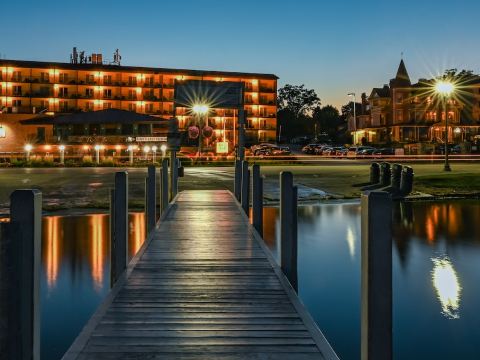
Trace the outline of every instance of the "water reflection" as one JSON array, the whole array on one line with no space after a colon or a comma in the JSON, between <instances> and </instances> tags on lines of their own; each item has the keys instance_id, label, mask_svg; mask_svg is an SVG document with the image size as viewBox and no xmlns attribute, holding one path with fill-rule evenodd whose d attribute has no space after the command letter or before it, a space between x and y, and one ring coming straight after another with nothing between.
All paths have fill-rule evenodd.
<instances>
[{"instance_id":1,"label":"water reflection","mask_svg":"<svg viewBox=\"0 0 480 360\"><path fill-rule=\"evenodd\" d=\"M110 284L109 277L110 265L109 216L104 214L94 214L82 216L48 216L43 218L42 235L41 311L41 353L41 357L45 359L59 360L108 292ZM130 213L129 218L129 256L132 257L141 247L145 238L144 213Z\"/></svg>"},{"instance_id":2,"label":"water reflection","mask_svg":"<svg viewBox=\"0 0 480 360\"><path fill-rule=\"evenodd\" d=\"M447 256L443 257L431 258L434 265L432 273L432 281L442 308L442 312L448 319L456 319L460 318L459 310L462 290L458 276L449 258Z\"/></svg>"},{"instance_id":3,"label":"water reflection","mask_svg":"<svg viewBox=\"0 0 480 360\"><path fill-rule=\"evenodd\" d=\"M400 359L477 359L480 352L480 316L477 311L480 300L480 288L477 283L480 265L480 202L463 200L427 202L395 203L393 211L393 263L395 358ZM298 207L299 248L298 253L299 294L305 305L342 359L358 359L360 348L360 205L356 203L344 204L328 204ZM264 209L264 239L278 259L278 208Z\"/></svg>"}]
</instances>

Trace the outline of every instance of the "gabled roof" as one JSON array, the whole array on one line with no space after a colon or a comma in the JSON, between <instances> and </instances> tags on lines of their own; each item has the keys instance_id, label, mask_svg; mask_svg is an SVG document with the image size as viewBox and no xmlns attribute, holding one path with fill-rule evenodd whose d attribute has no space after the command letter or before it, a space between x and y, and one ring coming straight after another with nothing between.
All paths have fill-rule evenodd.
<instances>
[{"instance_id":1,"label":"gabled roof","mask_svg":"<svg viewBox=\"0 0 480 360\"><path fill-rule=\"evenodd\" d=\"M390 96L390 89L388 85L384 85L384 87L382 88L373 88L371 93L370 98L374 97L376 95L377 97L384 98L389 98Z\"/></svg>"},{"instance_id":2,"label":"gabled roof","mask_svg":"<svg viewBox=\"0 0 480 360\"><path fill-rule=\"evenodd\" d=\"M25 125L42 124L52 124L54 125L61 124L124 124L162 122L166 122L167 120L148 115L120 109L107 109L103 110L86 112L79 112L68 114L63 114L56 116L45 116L21 121L21 123Z\"/></svg>"}]
</instances>

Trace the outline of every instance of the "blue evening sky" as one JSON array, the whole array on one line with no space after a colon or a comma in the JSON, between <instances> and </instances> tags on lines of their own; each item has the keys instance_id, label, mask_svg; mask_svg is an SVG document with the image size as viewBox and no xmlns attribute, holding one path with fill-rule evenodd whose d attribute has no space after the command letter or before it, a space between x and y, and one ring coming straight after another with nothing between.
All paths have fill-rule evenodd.
<instances>
[{"instance_id":1,"label":"blue evening sky","mask_svg":"<svg viewBox=\"0 0 480 360\"><path fill-rule=\"evenodd\" d=\"M4 58L29 60L68 61L72 46L91 52L102 52L105 58L111 58L115 48L120 49L124 65L129 65L274 73L280 77L280 87L286 83L303 84L316 90L324 105L329 104L340 106L348 101L346 94L352 90L358 94L385 83L395 74L402 53L412 80L437 74L447 68L465 68L480 72L480 56L478 15L480 11L480 1L476 0L382 0L336 0L332 1L312 0L247 0L239 1L219 0L133 1L85 0L42 1L27 0L23 1L6 1L2 3L0 54Z\"/></svg>"}]
</instances>

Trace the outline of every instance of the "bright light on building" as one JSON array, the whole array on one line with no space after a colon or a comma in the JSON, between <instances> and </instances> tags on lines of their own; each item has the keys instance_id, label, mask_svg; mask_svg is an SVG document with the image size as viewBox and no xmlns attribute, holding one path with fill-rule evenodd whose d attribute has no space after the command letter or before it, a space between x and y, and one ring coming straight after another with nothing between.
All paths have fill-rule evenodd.
<instances>
[{"instance_id":1,"label":"bright light on building","mask_svg":"<svg viewBox=\"0 0 480 360\"><path fill-rule=\"evenodd\" d=\"M64 145L60 145L59 148L60 151L64 151L65 150L65 146Z\"/></svg>"},{"instance_id":2,"label":"bright light on building","mask_svg":"<svg viewBox=\"0 0 480 360\"><path fill-rule=\"evenodd\" d=\"M160 148L162 152L165 152L167 150L167 146L164 144L162 144Z\"/></svg>"},{"instance_id":3,"label":"bright light on building","mask_svg":"<svg viewBox=\"0 0 480 360\"><path fill-rule=\"evenodd\" d=\"M143 151L146 153L150 152L150 148L147 144L147 146L144 146Z\"/></svg>"},{"instance_id":4,"label":"bright light on building","mask_svg":"<svg viewBox=\"0 0 480 360\"><path fill-rule=\"evenodd\" d=\"M438 81L435 85L435 91L440 94L444 96L448 96L450 95L454 92L455 88L454 84L448 81L445 81L441 80L443 81Z\"/></svg>"},{"instance_id":5,"label":"bright light on building","mask_svg":"<svg viewBox=\"0 0 480 360\"><path fill-rule=\"evenodd\" d=\"M134 146L133 145L129 145L127 149L129 150L127 151L131 151L130 152L134 150Z\"/></svg>"},{"instance_id":6,"label":"bright light on building","mask_svg":"<svg viewBox=\"0 0 480 360\"><path fill-rule=\"evenodd\" d=\"M101 146L99 145L95 145L94 149L97 151L99 151L101 148Z\"/></svg>"},{"instance_id":7,"label":"bright light on building","mask_svg":"<svg viewBox=\"0 0 480 360\"><path fill-rule=\"evenodd\" d=\"M204 104L196 104L192 106L192 111L197 114L204 114L208 113L209 109L208 105Z\"/></svg>"},{"instance_id":8,"label":"bright light on building","mask_svg":"<svg viewBox=\"0 0 480 360\"><path fill-rule=\"evenodd\" d=\"M152 151L155 152L156 152L158 148L156 148L158 147L154 145L153 147L152 145Z\"/></svg>"},{"instance_id":9,"label":"bright light on building","mask_svg":"<svg viewBox=\"0 0 480 360\"><path fill-rule=\"evenodd\" d=\"M461 128L457 127L454 129L454 131L456 134L460 134L461 132Z\"/></svg>"},{"instance_id":10,"label":"bright light on building","mask_svg":"<svg viewBox=\"0 0 480 360\"><path fill-rule=\"evenodd\" d=\"M26 150L24 151L30 152L33 148L34 147L30 144L26 144L24 148Z\"/></svg>"},{"instance_id":11,"label":"bright light on building","mask_svg":"<svg viewBox=\"0 0 480 360\"><path fill-rule=\"evenodd\" d=\"M83 148L83 150L89 150L89 146L88 145L84 145Z\"/></svg>"}]
</instances>

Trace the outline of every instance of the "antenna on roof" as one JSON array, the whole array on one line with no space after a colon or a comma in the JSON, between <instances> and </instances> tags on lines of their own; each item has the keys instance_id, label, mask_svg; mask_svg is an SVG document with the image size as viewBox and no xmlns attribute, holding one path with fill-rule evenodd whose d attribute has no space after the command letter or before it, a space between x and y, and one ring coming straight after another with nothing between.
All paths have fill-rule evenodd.
<instances>
[{"instance_id":1,"label":"antenna on roof","mask_svg":"<svg viewBox=\"0 0 480 360\"><path fill-rule=\"evenodd\" d=\"M121 56L119 52L119 48L118 50L117 48L113 55L113 64L116 65L120 66L121 64Z\"/></svg>"}]
</instances>

